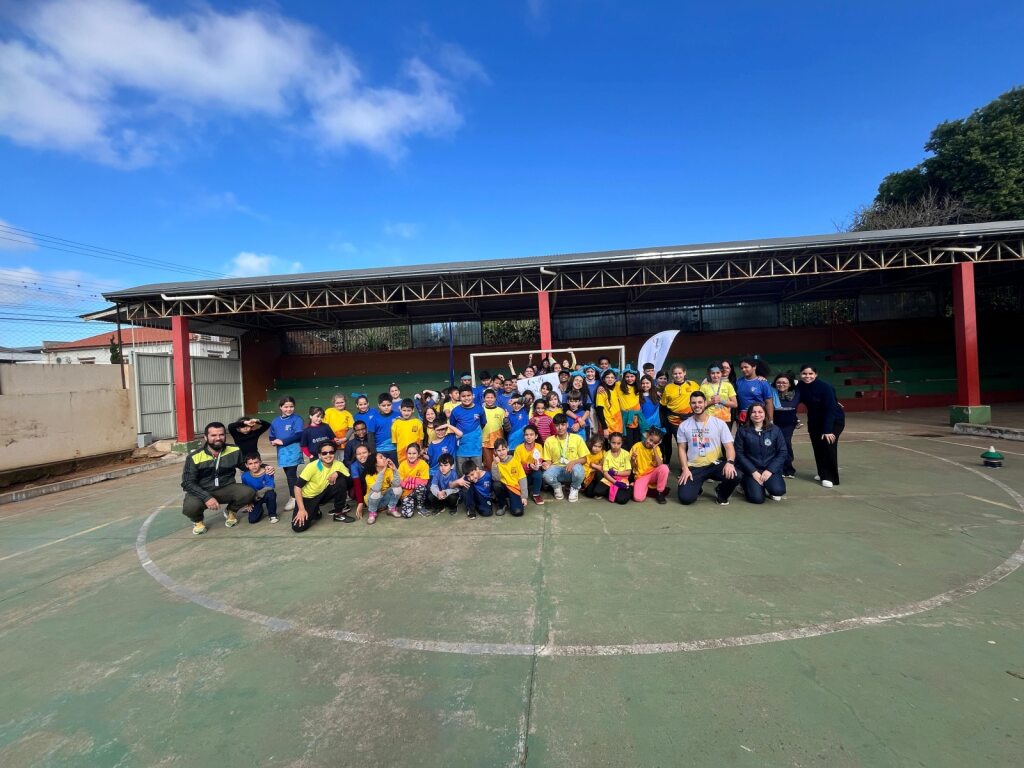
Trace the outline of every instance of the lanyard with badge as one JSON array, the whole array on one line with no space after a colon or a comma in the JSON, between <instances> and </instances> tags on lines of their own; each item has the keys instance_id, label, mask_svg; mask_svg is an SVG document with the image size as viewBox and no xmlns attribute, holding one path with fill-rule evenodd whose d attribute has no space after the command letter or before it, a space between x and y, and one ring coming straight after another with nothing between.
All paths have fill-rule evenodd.
<instances>
[{"instance_id":1,"label":"lanyard with badge","mask_svg":"<svg viewBox=\"0 0 1024 768\"><path fill-rule=\"evenodd\" d=\"M218 453L215 460L215 473L214 484L215 488L219 488L219 464L222 454Z\"/></svg>"},{"instance_id":2,"label":"lanyard with badge","mask_svg":"<svg viewBox=\"0 0 1024 768\"><path fill-rule=\"evenodd\" d=\"M560 452L561 453L560 462L561 465L566 465L568 462L567 455L567 451L569 440L567 435L566 437L564 445L561 440L558 440Z\"/></svg>"}]
</instances>

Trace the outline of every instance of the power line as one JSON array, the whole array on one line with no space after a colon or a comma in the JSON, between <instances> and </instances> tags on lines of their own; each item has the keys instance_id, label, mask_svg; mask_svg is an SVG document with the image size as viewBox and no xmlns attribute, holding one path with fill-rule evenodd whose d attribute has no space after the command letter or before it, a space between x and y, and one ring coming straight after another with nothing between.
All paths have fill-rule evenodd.
<instances>
[{"instance_id":1,"label":"power line","mask_svg":"<svg viewBox=\"0 0 1024 768\"><path fill-rule=\"evenodd\" d=\"M94 246L80 242L23 229L6 224L0 224L0 239L25 245L38 247L115 262L150 268L157 268L182 273L210 277L227 277L224 273L198 268L185 266L148 257L143 257L132 253Z\"/></svg>"}]
</instances>

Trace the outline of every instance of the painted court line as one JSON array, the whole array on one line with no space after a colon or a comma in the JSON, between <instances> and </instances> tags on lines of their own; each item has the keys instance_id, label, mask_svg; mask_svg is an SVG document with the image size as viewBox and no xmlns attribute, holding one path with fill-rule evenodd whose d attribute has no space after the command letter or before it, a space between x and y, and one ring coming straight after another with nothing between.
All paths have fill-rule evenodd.
<instances>
[{"instance_id":1,"label":"painted court line","mask_svg":"<svg viewBox=\"0 0 1024 768\"><path fill-rule=\"evenodd\" d=\"M159 583L173 593L191 602L217 612L253 623L274 631L294 630L310 636L366 645L376 645L398 649L469 655L491 655L557 657L577 657L643 655L690 652L740 647L802 639L875 626L930 611L979 592L1001 581L1024 565L1024 539L1013 553L994 569L976 579L927 599L898 606L872 614L779 631L728 637L660 643L634 643L595 645L559 645L550 639L542 645L531 644L450 642L404 638L381 638L370 635L308 625L236 607L177 583L157 566L148 555L146 540L149 528L156 516L169 504L165 503L152 512L140 527L136 543L137 554L142 567ZM938 460L976 475L1000 488L1024 511L1024 497L1008 485L981 471L940 456L900 445L876 440L877 444Z\"/></svg>"},{"instance_id":2,"label":"painted court line","mask_svg":"<svg viewBox=\"0 0 1024 768\"><path fill-rule=\"evenodd\" d=\"M114 524L134 517L134 515L128 515L123 517L79 532L56 540L20 551L0 558L1 562L57 544L79 537Z\"/></svg>"}]
</instances>

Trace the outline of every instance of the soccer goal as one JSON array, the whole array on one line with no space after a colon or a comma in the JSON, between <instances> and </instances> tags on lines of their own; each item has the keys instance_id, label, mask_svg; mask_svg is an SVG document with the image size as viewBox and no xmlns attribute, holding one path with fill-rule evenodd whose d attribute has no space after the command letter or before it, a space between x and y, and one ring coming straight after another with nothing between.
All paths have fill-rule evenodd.
<instances>
[{"instance_id":1,"label":"soccer goal","mask_svg":"<svg viewBox=\"0 0 1024 768\"><path fill-rule=\"evenodd\" d=\"M578 366L588 362L595 362L602 355L617 363L617 368L621 371L626 365L625 345L612 345L603 347L559 348L547 350L533 349L496 352L479 352L470 354L470 371L474 385L477 381L477 369L487 370L492 373L508 371L508 360L512 360L517 373L522 373L531 354L535 367L539 365L542 353L549 353L560 363L571 358L574 353ZM493 359L495 362L484 365L488 359Z\"/></svg>"}]
</instances>

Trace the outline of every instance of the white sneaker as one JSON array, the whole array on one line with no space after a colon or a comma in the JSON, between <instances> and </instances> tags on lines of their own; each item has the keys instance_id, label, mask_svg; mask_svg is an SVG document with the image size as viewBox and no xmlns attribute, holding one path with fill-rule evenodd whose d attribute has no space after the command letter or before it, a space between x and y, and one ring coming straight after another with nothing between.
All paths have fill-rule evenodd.
<instances>
[{"instance_id":1,"label":"white sneaker","mask_svg":"<svg viewBox=\"0 0 1024 768\"><path fill-rule=\"evenodd\" d=\"M560 484L553 486L553 495L556 500L564 500L564 495L563 490Z\"/></svg>"},{"instance_id":2,"label":"white sneaker","mask_svg":"<svg viewBox=\"0 0 1024 768\"><path fill-rule=\"evenodd\" d=\"M285 505L284 509L289 512L294 510L296 505L294 498L291 498Z\"/></svg>"},{"instance_id":3,"label":"white sneaker","mask_svg":"<svg viewBox=\"0 0 1024 768\"><path fill-rule=\"evenodd\" d=\"M776 502L781 502L782 500L782 496L775 495L771 495L771 499Z\"/></svg>"},{"instance_id":4,"label":"white sneaker","mask_svg":"<svg viewBox=\"0 0 1024 768\"><path fill-rule=\"evenodd\" d=\"M816 475L813 477L814 481L820 481L821 479L819 475Z\"/></svg>"},{"instance_id":5,"label":"white sneaker","mask_svg":"<svg viewBox=\"0 0 1024 768\"><path fill-rule=\"evenodd\" d=\"M822 487L827 488L832 488L833 486L833 481L823 480L821 482Z\"/></svg>"},{"instance_id":6,"label":"white sneaker","mask_svg":"<svg viewBox=\"0 0 1024 768\"><path fill-rule=\"evenodd\" d=\"M578 500L579 493L578 489L570 488L568 496L568 502L577 502Z\"/></svg>"}]
</instances>

